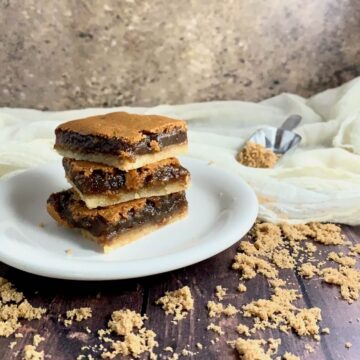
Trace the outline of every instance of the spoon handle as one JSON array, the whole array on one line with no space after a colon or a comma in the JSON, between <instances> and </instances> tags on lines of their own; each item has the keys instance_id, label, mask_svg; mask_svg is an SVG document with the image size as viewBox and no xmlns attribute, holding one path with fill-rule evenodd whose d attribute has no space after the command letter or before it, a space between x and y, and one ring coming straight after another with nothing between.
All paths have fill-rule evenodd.
<instances>
[{"instance_id":1,"label":"spoon handle","mask_svg":"<svg viewBox=\"0 0 360 360\"><path fill-rule=\"evenodd\" d=\"M294 115L290 115L281 126L280 129L288 130L290 131L297 127L300 123L302 119L303 118L299 115L293 114Z\"/></svg>"}]
</instances>

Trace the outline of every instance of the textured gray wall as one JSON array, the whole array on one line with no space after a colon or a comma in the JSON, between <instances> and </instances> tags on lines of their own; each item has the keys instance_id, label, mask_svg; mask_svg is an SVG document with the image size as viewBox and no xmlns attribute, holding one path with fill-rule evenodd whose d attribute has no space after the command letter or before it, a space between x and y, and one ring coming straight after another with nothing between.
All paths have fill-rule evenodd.
<instances>
[{"instance_id":1,"label":"textured gray wall","mask_svg":"<svg viewBox=\"0 0 360 360\"><path fill-rule=\"evenodd\" d=\"M33 107L53 110L92 106L137 105L154 105L160 103L180 103L221 99L258 100L285 91L308 95L328 87L335 86L360 74L360 2L356 0L149 0L88 0L0 0L0 106Z\"/></svg>"}]
</instances>

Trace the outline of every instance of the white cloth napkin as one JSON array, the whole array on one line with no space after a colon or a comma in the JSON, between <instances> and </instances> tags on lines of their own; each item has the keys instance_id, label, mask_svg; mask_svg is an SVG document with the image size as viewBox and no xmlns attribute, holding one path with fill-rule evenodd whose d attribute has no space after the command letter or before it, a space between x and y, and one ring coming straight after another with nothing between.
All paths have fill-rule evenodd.
<instances>
[{"instance_id":1,"label":"white cloth napkin","mask_svg":"<svg viewBox=\"0 0 360 360\"><path fill-rule=\"evenodd\" d=\"M172 106L164 105L152 108L97 108L56 112L42 112L37 110L0 108L0 176L12 174L17 171L60 158L52 149L54 141L54 130L57 125L64 121L91 115L121 110L136 113L162 114L187 120L189 125L190 156L212 161L246 180L256 191L260 204L260 218L276 223L281 222L301 223L313 221L323 221L338 222L353 225L360 224L360 77L338 88L325 91L308 99L292 94L283 94L258 103L253 103L238 101L227 101L189 104ZM236 161L235 156L244 142L254 130L266 125L280 126L289 114L300 114L303 118L301 126L296 130L303 138L301 145L297 150L283 157L273 169L254 169L243 166Z\"/></svg>"}]
</instances>

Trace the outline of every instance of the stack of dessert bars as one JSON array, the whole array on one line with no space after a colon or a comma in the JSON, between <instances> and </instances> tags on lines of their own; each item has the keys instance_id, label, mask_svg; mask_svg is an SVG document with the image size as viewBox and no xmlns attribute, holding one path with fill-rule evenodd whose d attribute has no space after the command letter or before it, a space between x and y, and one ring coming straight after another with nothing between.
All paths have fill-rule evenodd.
<instances>
[{"instance_id":1,"label":"stack of dessert bars","mask_svg":"<svg viewBox=\"0 0 360 360\"><path fill-rule=\"evenodd\" d=\"M56 141L54 148L62 156L66 177L72 188L61 192L51 194L47 202L48 213L62 226L79 229L84 236L98 243L105 252L117 247L127 244L163 226L186 216L188 207L185 191L190 182L190 175L175 156L183 154L187 151L187 127L184 121L153 115L138 115L120 112L65 122L55 129Z\"/></svg>"}]
</instances>

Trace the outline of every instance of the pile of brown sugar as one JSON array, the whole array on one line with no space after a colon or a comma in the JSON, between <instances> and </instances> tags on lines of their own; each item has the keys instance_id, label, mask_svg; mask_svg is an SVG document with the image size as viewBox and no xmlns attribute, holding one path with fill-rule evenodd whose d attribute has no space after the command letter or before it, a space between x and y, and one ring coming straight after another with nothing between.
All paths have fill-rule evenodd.
<instances>
[{"instance_id":1,"label":"pile of brown sugar","mask_svg":"<svg viewBox=\"0 0 360 360\"><path fill-rule=\"evenodd\" d=\"M237 155L237 160L242 164L249 167L258 168L271 168L275 165L278 160L278 156L272 151L259 144L254 143L252 142L248 142Z\"/></svg>"},{"instance_id":2,"label":"pile of brown sugar","mask_svg":"<svg viewBox=\"0 0 360 360\"><path fill-rule=\"evenodd\" d=\"M7 337L15 333L15 332L21 325L21 320L31 320L40 319L47 309L42 308L35 308L29 303L21 292L18 292L10 282L4 278L0 277L0 336Z\"/></svg>"},{"instance_id":3,"label":"pile of brown sugar","mask_svg":"<svg viewBox=\"0 0 360 360\"><path fill-rule=\"evenodd\" d=\"M342 297L350 303L359 298L360 288L360 271L355 268L356 262L356 256L360 254L360 246L349 246L349 251L347 255L342 252L330 251L326 257L328 261L338 264L338 268L330 267L324 267L325 261L320 260L314 255L317 251L317 243L327 246L349 245L345 240L340 227L334 224L315 223L294 225L286 224L277 225L257 222L249 234L249 240L240 242L239 250L234 259L233 268L241 273L241 279L246 281L255 277L260 274L268 279L273 288L273 293L269 299L256 299L242 306L241 312L244 317L251 317L254 321L252 329L242 324L238 324L238 334L249 337L257 331L271 328L286 332L292 331L301 336L311 336L320 341L320 334L325 335L330 333L329 328L320 329L321 309L316 307L308 308L301 308L296 305L297 300L301 297L297 290L289 288L287 282L279 278L279 270L284 269L295 269L300 276L311 278L317 275L325 282L339 286ZM238 338L236 347L242 359L271 359L271 355L263 349L267 341ZM295 355L288 353L283 355L283 359L300 359ZM243 283L240 290L244 290Z\"/></svg>"},{"instance_id":4,"label":"pile of brown sugar","mask_svg":"<svg viewBox=\"0 0 360 360\"><path fill-rule=\"evenodd\" d=\"M189 287L185 286L174 291L170 291L166 292L164 296L160 298L156 301L156 304L162 305L162 309L164 310L166 314L172 314L175 322L184 319L187 315L189 311L193 309L194 305L194 301Z\"/></svg>"},{"instance_id":5,"label":"pile of brown sugar","mask_svg":"<svg viewBox=\"0 0 360 360\"><path fill-rule=\"evenodd\" d=\"M65 326L70 326L74 319L77 323L78 322L85 320L92 317L92 309L89 307L83 307L79 308L75 308L66 312L66 318L67 318L64 322Z\"/></svg>"},{"instance_id":6,"label":"pile of brown sugar","mask_svg":"<svg viewBox=\"0 0 360 360\"><path fill-rule=\"evenodd\" d=\"M147 317L128 309L115 311L111 314L111 319L108 323L108 329L104 332L108 334L113 332L117 335L122 336L124 340L113 340L109 337L103 338L108 343L110 343L110 350L103 351L101 355L101 359L113 359L119 355L126 356L131 356L136 358L145 353L149 354L150 359L155 359L157 358L153 351L158 345L154 331L147 329L144 325L144 321Z\"/></svg>"}]
</instances>

